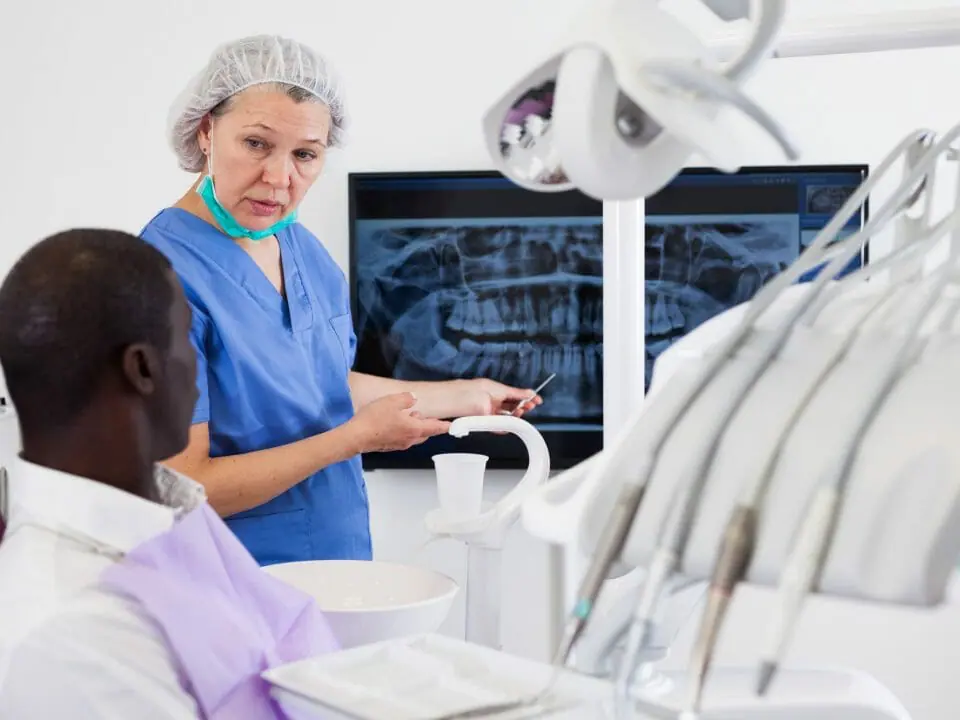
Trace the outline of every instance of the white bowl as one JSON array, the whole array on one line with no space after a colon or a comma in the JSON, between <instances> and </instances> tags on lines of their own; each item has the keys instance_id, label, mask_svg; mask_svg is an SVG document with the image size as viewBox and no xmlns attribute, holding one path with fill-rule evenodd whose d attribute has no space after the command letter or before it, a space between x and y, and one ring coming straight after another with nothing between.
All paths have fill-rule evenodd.
<instances>
[{"instance_id":1,"label":"white bowl","mask_svg":"<svg viewBox=\"0 0 960 720\"><path fill-rule=\"evenodd\" d=\"M342 649L412 635L437 631L447 617L459 588L457 583L445 575L424 568L377 561L361 561L331 560L288 563L266 566L266 572L313 597L323 611Z\"/></svg>"}]
</instances>

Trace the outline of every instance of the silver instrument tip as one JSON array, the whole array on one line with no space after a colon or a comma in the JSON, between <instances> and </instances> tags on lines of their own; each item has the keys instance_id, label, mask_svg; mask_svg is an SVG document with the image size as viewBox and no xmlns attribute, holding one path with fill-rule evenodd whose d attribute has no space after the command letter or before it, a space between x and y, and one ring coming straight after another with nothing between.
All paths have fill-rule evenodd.
<instances>
[{"instance_id":1,"label":"silver instrument tip","mask_svg":"<svg viewBox=\"0 0 960 720\"><path fill-rule=\"evenodd\" d=\"M757 696L765 696L777 671L778 663L771 661L765 661L761 663L758 675L757 688Z\"/></svg>"}]
</instances>

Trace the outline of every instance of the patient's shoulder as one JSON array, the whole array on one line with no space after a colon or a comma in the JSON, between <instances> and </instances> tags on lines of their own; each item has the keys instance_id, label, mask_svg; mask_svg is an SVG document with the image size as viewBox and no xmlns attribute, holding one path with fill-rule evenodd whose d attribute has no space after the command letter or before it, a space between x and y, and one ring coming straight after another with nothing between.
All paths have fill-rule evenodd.
<instances>
[{"instance_id":1,"label":"patient's shoulder","mask_svg":"<svg viewBox=\"0 0 960 720\"><path fill-rule=\"evenodd\" d=\"M34 626L7 649L0 665L0 717L19 717L17 710L31 709L22 716L88 718L98 717L179 718L196 718L196 702L182 686L177 662L158 626L133 603L96 587L78 594Z\"/></svg>"}]
</instances>

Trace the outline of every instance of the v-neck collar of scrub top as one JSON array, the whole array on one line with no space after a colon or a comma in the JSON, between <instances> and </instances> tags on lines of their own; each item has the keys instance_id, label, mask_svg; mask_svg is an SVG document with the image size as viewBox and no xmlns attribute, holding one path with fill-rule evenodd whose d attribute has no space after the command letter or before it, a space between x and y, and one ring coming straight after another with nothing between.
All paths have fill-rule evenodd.
<instances>
[{"instance_id":1,"label":"v-neck collar of scrub top","mask_svg":"<svg viewBox=\"0 0 960 720\"><path fill-rule=\"evenodd\" d=\"M203 252L242 287L266 312L277 315L285 320L288 313L291 332L297 333L312 328L314 321L313 304L302 279L300 250L293 234L294 225L284 228L276 234L280 252L285 293L281 294L251 256L235 241L212 224L181 208L169 208L175 218L187 228L189 236L195 235L198 239L198 250ZM189 232L192 227L196 232Z\"/></svg>"}]
</instances>

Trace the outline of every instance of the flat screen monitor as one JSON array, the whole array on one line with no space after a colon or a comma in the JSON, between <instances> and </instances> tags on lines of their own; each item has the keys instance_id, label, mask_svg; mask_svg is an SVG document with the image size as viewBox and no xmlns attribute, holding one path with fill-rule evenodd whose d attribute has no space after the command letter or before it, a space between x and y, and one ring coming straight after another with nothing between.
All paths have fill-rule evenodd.
<instances>
[{"instance_id":1,"label":"flat screen monitor","mask_svg":"<svg viewBox=\"0 0 960 720\"><path fill-rule=\"evenodd\" d=\"M485 376L516 387L534 388L551 375L556 375L543 391L544 404L527 418L538 427L549 447L552 467L566 468L602 449L602 203L577 192L537 193L522 189L494 172L359 174L350 175L350 276L353 314L358 342L355 371L399 379L436 381ZM431 456L446 451L486 453L489 468L521 468L527 465L527 452L517 437L478 433L459 440L441 435L404 452L365 454L365 468L432 468Z\"/></svg>"},{"instance_id":2,"label":"flat screen monitor","mask_svg":"<svg viewBox=\"0 0 960 720\"><path fill-rule=\"evenodd\" d=\"M522 189L495 172L354 173L349 178L350 234L350 278L353 315L358 341L355 371L408 380L443 380L484 376L519 387L535 387L551 374L557 374L543 392L545 403L527 418L544 434L554 468L568 468L602 449L603 398L602 203L577 192L538 193ZM677 339L715 315L746 300L797 257L867 175L866 165L747 168L733 175L707 169L688 169L646 203L646 381L648 386L656 358ZM488 468L525 468L526 452L518 438L480 433L463 439L441 436L403 452L365 454L364 468L430 468L432 455L444 452L480 452L490 457ZM844 233L859 230L866 216L862 212L851 219ZM866 263L865 251L845 272Z\"/></svg>"},{"instance_id":3,"label":"flat screen monitor","mask_svg":"<svg viewBox=\"0 0 960 720\"><path fill-rule=\"evenodd\" d=\"M760 287L795 261L867 176L867 165L833 165L829 166L751 167L729 175L710 169L688 169L645 203L645 314L646 386L649 390L654 362L671 344L717 314L751 299ZM844 237L861 229L867 215L867 205L853 216L838 237ZM855 270L868 261L866 246L837 277ZM799 279L801 283L813 279L821 268L814 268Z\"/></svg>"}]
</instances>

